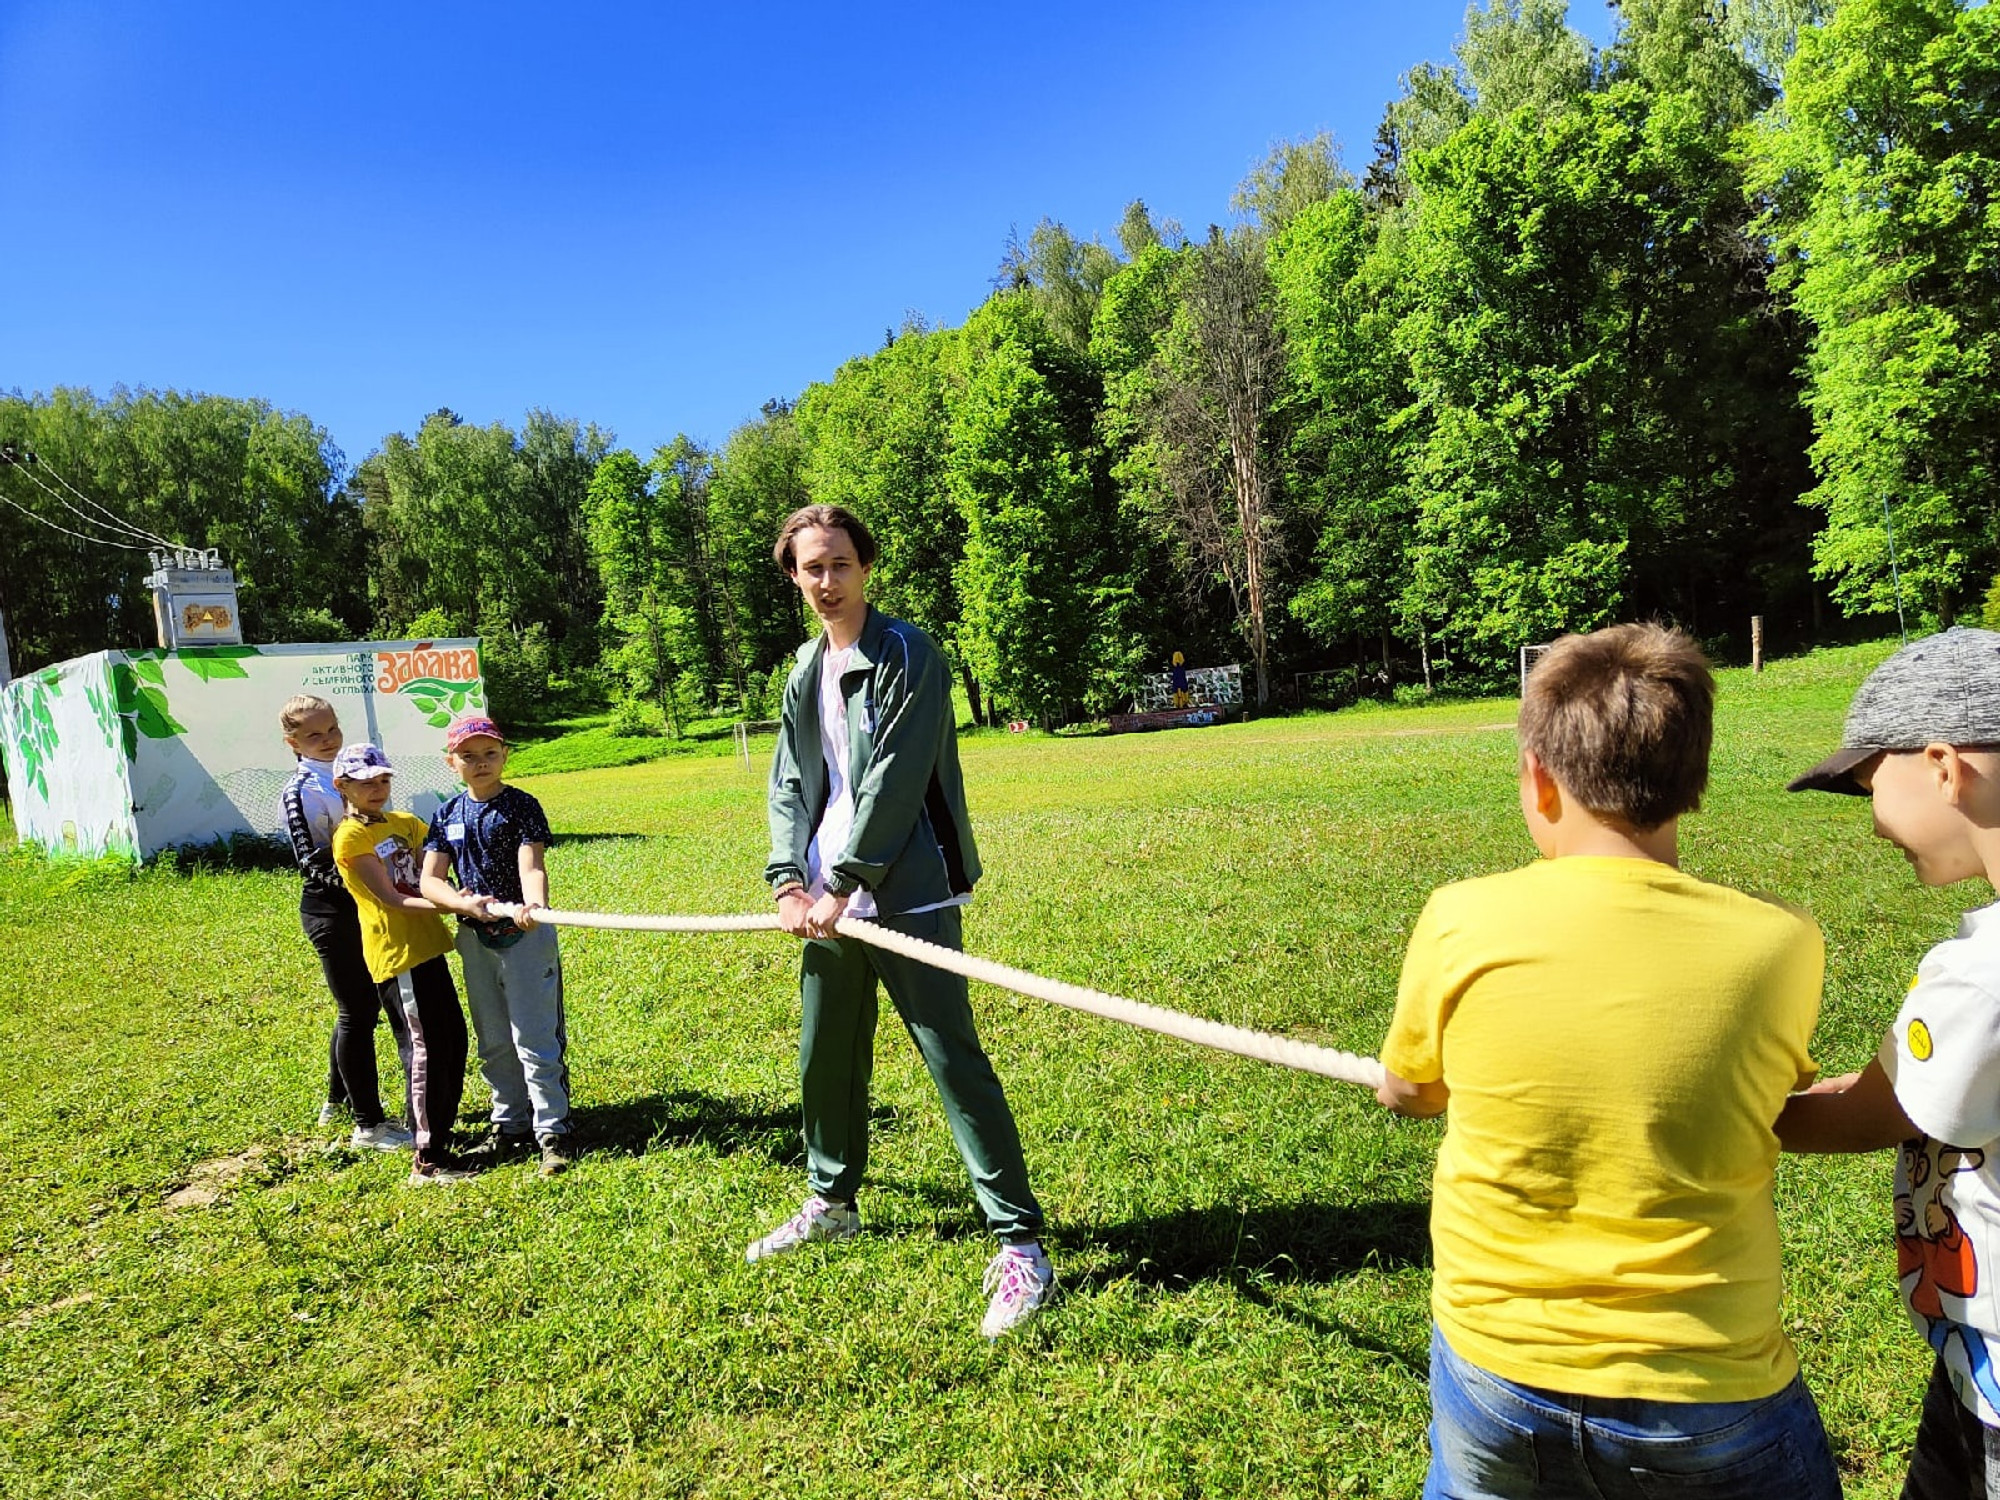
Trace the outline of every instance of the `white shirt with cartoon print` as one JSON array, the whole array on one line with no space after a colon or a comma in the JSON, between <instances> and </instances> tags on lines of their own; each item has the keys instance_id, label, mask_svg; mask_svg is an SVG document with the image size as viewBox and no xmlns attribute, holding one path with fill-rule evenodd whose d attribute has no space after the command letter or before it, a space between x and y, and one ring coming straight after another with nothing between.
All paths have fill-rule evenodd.
<instances>
[{"instance_id":1,"label":"white shirt with cartoon print","mask_svg":"<svg viewBox=\"0 0 2000 1500\"><path fill-rule=\"evenodd\" d=\"M1963 916L1958 936L1930 950L1878 1055L1906 1115L1924 1134L1904 1143L1898 1153L1895 1188L1898 1272L1903 1298L1915 1325L1942 1358L1961 1401L1988 1426L2000 1427L2000 902Z\"/></svg>"}]
</instances>

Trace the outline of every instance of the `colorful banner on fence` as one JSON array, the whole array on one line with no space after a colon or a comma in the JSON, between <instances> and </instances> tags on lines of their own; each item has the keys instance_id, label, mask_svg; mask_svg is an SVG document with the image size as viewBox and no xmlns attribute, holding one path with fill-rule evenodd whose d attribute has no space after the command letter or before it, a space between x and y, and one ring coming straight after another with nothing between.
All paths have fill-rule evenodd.
<instances>
[{"instance_id":1,"label":"colorful banner on fence","mask_svg":"<svg viewBox=\"0 0 2000 1500\"><path fill-rule=\"evenodd\" d=\"M486 706L476 640L318 645L233 646L99 653L29 674L0 690L0 739L17 837L56 851L147 858L163 849L249 834L280 835L279 796L295 765L278 726L279 709L293 694L311 693L332 702L348 740L370 739L386 748L397 769L394 805L427 816L457 785L443 758L443 728L454 714Z\"/></svg>"}]
</instances>

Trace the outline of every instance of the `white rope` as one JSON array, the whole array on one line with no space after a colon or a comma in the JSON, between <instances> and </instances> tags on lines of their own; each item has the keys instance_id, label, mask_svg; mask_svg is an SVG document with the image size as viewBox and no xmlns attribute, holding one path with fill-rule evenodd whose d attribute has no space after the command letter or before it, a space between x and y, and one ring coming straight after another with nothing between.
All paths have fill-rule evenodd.
<instances>
[{"instance_id":1,"label":"white rope","mask_svg":"<svg viewBox=\"0 0 2000 1500\"><path fill-rule=\"evenodd\" d=\"M842 917L835 928L841 935L952 972L1041 1000L1224 1051L1374 1089L1382 1083L1382 1069L1376 1059L1193 1016L1032 973L937 945L870 921ZM776 914L704 916L657 916L538 910L535 921L554 925L632 931L703 932L779 930ZM518 916L520 907L496 903L489 909L500 916Z\"/></svg>"}]
</instances>

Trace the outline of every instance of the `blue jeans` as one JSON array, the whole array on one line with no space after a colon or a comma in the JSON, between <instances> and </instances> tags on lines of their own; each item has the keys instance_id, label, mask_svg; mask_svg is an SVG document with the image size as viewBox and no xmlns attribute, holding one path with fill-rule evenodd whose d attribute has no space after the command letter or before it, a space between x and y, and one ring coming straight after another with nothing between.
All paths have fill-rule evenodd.
<instances>
[{"instance_id":1,"label":"blue jeans","mask_svg":"<svg viewBox=\"0 0 2000 1500\"><path fill-rule=\"evenodd\" d=\"M1423 1494L1426 1500L1519 1500L1523 1497L1579 1497L1588 1500L1840 1500L1840 1482L1816 1407L1800 1379L1767 1399L1740 1402L1694 1403L1579 1396L1541 1390L1505 1381L1459 1358L1434 1326L1431 1345L1432 1457Z\"/></svg>"}]
</instances>

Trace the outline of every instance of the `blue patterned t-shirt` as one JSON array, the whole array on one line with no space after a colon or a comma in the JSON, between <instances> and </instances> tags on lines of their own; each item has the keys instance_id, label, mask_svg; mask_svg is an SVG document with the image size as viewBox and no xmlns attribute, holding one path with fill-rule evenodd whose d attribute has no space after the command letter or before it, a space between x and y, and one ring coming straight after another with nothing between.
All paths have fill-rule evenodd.
<instances>
[{"instance_id":1,"label":"blue patterned t-shirt","mask_svg":"<svg viewBox=\"0 0 2000 1500\"><path fill-rule=\"evenodd\" d=\"M522 903L524 896L519 873L518 850L524 844L551 845L553 841L544 812L535 797L513 786L503 786L495 796L482 803L463 790L441 805L432 818L424 849L445 854L451 861L458 888L513 904Z\"/></svg>"}]
</instances>

